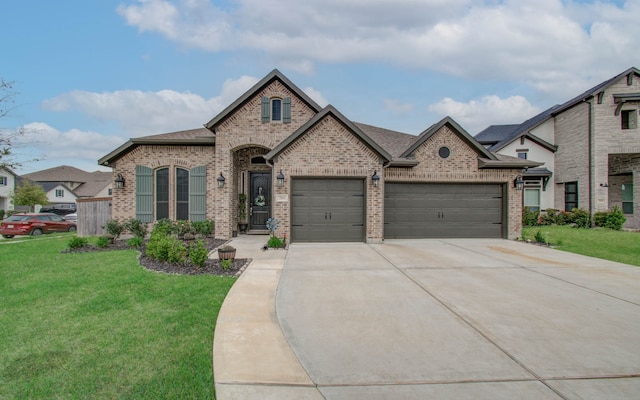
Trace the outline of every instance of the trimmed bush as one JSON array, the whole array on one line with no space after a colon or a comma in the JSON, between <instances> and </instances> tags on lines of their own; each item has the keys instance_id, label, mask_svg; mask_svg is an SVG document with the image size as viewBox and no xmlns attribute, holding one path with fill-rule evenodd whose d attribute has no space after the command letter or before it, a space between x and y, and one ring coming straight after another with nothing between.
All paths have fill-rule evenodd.
<instances>
[{"instance_id":1,"label":"trimmed bush","mask_svg":"<svg viewBox=\"0 0 640 400\"><path fill-rule=\"evenodd\" d=\"M71 249L75 249L83 247L88 245L88 239L84 237L82 237L74 236L74 237L70 239L68 243L68 247Z\"/></svg>"},{"instance_id":2,"label":"trimmed bush","mask_svg":"<svg viewBox=\"0 0 640 400\"><path fill-rule=\"evenodd\" d=\"M138 248L142 246L144 242L143 239L142 239L138 237L134 237L127 240L127 246L131 247L135 247Z\"/></svg>"},{"instance_id":3,"label":"trimmed bush","mask_svg":"<svg viewBox=\"0 0 640 400\"><path fill-rule=\"evenodd\" d=\"M522 212L522 222L523 226L528 226L526 227L534 226L538 225L538 220L540 212L538 211L533 211L529 209L531 208L524 206Z\"/></svg>"},{"instance_id":4,"label":"trimmed bush","mask_svg":"<svg viewBox=\"0 0 640 400\"><path fill-rule=\"evenodd\" d=\"M129 219L124 225L126 230L128 231L136 237L144 239L147 233L147 225L141 221L137 219Z\"/></svg>"},{"instance_id":5,"label":"trimmed bush","mask_svg":"<svg viewBox=\"0 0 640 400\"><path fill-rule=\"evenodd\" d=\"M114 240L117 239L121 235L125 228L123 224L121 224L116 220L112 219L112 220L107 221L103 227L102 228L106 230L109 235L113 236Z\"/></svg>"},{"instance_id":6,"label":"trimmed bush","mask_svg":"<svg viewBox=\"0 0 640 400\"><path fill-rule=\"evenodd\" d=\"M615 205L611 211L602 212L598 212L594 214L594 222L596 226L602 227L614 230L621 230L626 218L621 208Z\"/></svg>"},{"instance_id":7,"label":"trimmed bush","mask_svg":"<svg viewBox=\"0 0 640 400\"><path fill-rule=\"evenodd\" d=\"M192 222L193 229L195 230L195 233L199 235L203 238L205 238L212 234L212 233L214 229L214 221L212 220L207 220L203 221L196 221Z\"/></svg>"},{"instance_id":8,"label":"trimmed bush","mask_svg":"<svg viewBox=\"0 0 640 400\"><path fill-rule=\"evenodd\" d=\"M199 239L190 245L189 254L190 259L193 264L200 268L204 266L206 261L208 258L208 251L205 247L202 241Z\"/></svg>"},{"instance_id":9,"label":"trimmed bush","mask_svg":"<svg viewBox=\"0 0 640 400\"><path fill-rule=\"evenodd\" d=\"M112 238L105 236L101 236L97 238L96 245L101 248L103 248L109 246L112 242Z\"/></svg>"},{"instance_id":10,"label":"trimmed bush","mask_svg":"<svg viewBox=\"0 0 640 400\"><path fill-rule=\"evenodd\" d=\"M267 246L271 248L280 248L284 247L284 243L283 243L282 239L279 238L275 236L271 236L268 241Z\"/></svg>"},{"instance_id":11,"label":"trimmed bush","mask_svg":"<svg viewBox=\"0 0 640 400\"><path fill-rule=\"evenodd\" d=\"M574 223L577 228L590 228L591 223L590 222L590 216L589 212L583 209L579 208L574 208L571 213L571 223Z\"/></svg>"}]
</instances>

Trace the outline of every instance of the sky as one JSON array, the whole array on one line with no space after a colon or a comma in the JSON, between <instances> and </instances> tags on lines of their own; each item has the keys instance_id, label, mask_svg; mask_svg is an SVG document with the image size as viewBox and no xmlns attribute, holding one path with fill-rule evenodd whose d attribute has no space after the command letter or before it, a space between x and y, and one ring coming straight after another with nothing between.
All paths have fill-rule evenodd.
<instances>
[{"instance_id":1,"label":"sky","mask_svg":"<svg viewBox=\"0 0 640 400\"><path fill-rule=\"evenodd\" d=\"M2 134L22 128L27 132L12 149L15 159L25 163L14 172L23 174L66 164L89 171L104 170L96 161L131 138L201 127L276 67L322 106L331 104L350 120L416 135L448 115L473 135L490 125L519 123L556 104L562 103L605 80L633 66L640 67L637 39L640 35L640 0L578 1L542 0L213 0L22 0L3 3L0 21L0 78L13 84L15 106L8 115L0 119Z\"/></svg>"}]
</instances>

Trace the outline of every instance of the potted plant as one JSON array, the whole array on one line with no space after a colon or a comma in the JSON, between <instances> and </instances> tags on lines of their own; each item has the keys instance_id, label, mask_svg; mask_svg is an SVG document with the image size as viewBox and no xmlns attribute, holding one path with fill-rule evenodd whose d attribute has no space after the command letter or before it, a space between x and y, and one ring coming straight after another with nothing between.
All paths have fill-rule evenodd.
<instances>
[{"instance_id":1,"label":"potted plant","mask_svg":"<svg viewBox=\"0 0 640 400\"><path fill-rule=\"evenodd\" d=\"M247 195L244 193L240 193L238 196L238 228L241 233L245 233L248 227L247 212Z\"/></svg>"},{"instance_id":2,"label":"potted plant","mask_svg":"<svg viewBox=\"0 0 640 400\"><path fill-rule=\"evenodd\" d=\"M233 246L228 245L225 245L218 248L218 253L220 261L221 260L235 260L236 250Z\"/></svg>"}]
</instances>

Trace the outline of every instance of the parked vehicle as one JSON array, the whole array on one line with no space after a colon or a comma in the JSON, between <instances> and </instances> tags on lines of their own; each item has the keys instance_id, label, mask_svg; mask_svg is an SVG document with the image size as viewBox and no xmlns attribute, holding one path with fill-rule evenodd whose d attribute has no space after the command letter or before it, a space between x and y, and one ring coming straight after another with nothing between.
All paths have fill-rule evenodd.
<instances>
[{"instance_id":1,"label":"parked vehicle","mask_svg":"<svg viewBox=\"0 0 640 400\"><path fill-rule=\"evenodd\" d=\"M77 213L76 212L68 214L63 217L65 221L71 221L76 222L77 220Z\"/></svg>"},{"instance_id":2,"label":"parked vehicle","mask_svg":"<svg viewBox=\"0 0 640 400\"><path fill-rule=\"evenodd\" d=\"M59 215L51 213L20 213L11 215L0 223L0 234L6 238L12 238L16 235L31 235L36 236L47 233L58 232L72 232L77 230L76 222L66 221Z\"/></svg>"},{"instance_id":3,"label":"parked vehicle","mask_svg":"<svg viewBox=\"0 0 640 400\"><path fill-rule=\"evenodd\" d=\"M72 203L66 204L57 204L42 208L39 212L42 213L52 213L64 216L68 214L76 212L76 205Z\"/></svg>"}]
</instances>

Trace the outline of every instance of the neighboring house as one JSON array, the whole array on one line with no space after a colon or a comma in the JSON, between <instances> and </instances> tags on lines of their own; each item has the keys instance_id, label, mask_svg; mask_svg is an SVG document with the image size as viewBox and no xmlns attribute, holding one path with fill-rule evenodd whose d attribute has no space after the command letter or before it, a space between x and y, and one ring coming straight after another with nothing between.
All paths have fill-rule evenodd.
<instances>
[{"instance_id":1,"label":"neighboring house","mask_svg":"<svg viewBox=\"0 0 640 400\"><path fill-rule=\"evenodd\" d=\"M11 197L15 189L17 176L13 171L7 168L0 168L0 209L6 211L15 209Z\"/></svg>"},{"instance_id":2,"label":"neighboring house","mask_svg":"<svg viewBox=\"0 0 640 400\"><path fill-rule=\"evenodd\" d=\"M587 209L591 214L620 206L627 217L626 228L640 229L640 206L637 200L640 196L640 130L638 124L640 104L640 70L633 67L601 83L561 105L555 106L520 125L514 126L493 126L476 135L476 139L498 154L511 155L527 150L529 159L543 162L547 171L552 174L551 185L541 186L540 209L553 208L563 210L570 210L576 207ZM526 183L530 175L541 174L540 179L544 180L547 172L540 169L530 169L524 173ZM534 206L534 196L524 188L524 205Z\"/></svg>"},{"instance_id":3,"label":"neighboring house","mask_svg":"<svg viewBox=\"0 0 640 400\"><path fill-rule=\"evenodd\" d=\"M89 172L73 167L64 165L23 175L22 177L40 185L44 188L51 204L74 203L77 198L101 198L111 196L112 186L111 172L105 172L101 171Z\"/></svg>"},{"instance_id":4,"label":"neighboring house","mask_svg":"<svg viewBox=\"0 0 640 400\"><path fill-rule=\"evenodd\" d=\"M215 219L215 237L228 238L237 230L238 194L248 195L249 232L266 233L265 224L268 218L278 218L280 226L276 233L294 242L341 241L379 242L386 238L478 237L517 238L521 233L521 194L513 185L523 168L540 166L538 162L492 154L448 116L416 136L352 122L330 105L323 108L278 71L274 70L201 128L132 139L99 160L100 165L112 167L113 177L124 180L123 187L113 190L112 216L119 220L137 218L147 223L164 218L183 220Z\"/></svg>"}]
</instances>

